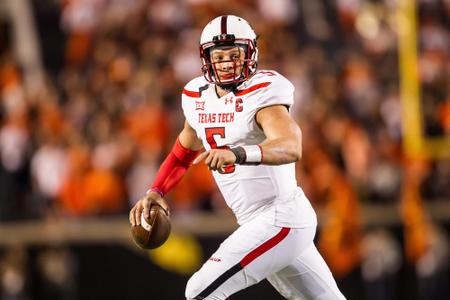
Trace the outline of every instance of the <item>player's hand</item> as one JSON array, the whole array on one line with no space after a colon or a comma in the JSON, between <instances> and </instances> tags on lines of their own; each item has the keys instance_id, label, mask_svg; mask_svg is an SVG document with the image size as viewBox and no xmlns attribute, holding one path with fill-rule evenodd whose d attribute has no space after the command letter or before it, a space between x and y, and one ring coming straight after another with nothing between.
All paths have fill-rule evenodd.
<instances>
[{"instance_id":1,"label":"player's hand","mask_svg":"<svg viewBox=\"0 0 450 300\"><path fill-rule=\"evenodd\" d=\"M230 165L235 163L236 157L234 153L229 150L225 149L211 149L200 154L193 162L193 164L197 164L204 160L204 162L210 170L216 171L220 170L223 171L225 166Z\"/></svg>"},{"instance_id":2,"label":"player's hand","mask_svg":"<svg viewBox=\"0 0 450 300\"><path fill-rule=\"evenodd\" d=\"M146 218L150 218L150 208L154 205L159 205L165 210L168 215L170 214L169 207L167 203L158 193L150 191L143 197L139 200L131 210L129 216L129 220L132 226L136 226L140 225L141 221L141 214L143 213Z\"/></svg>"}]
</instances>

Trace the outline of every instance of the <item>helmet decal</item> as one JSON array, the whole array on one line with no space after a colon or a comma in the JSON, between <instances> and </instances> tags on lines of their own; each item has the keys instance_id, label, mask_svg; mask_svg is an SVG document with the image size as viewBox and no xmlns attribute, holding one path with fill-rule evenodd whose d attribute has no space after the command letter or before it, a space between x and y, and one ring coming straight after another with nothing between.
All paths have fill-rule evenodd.
<instances>
[{"instance_id":1,"label":"helmet decal","mask_svg":"<svg viewBox=\"0 0 450 300\"><path fill-rule=\"evenodd\" d=\"M226 36L227 32L227 16L225 15L221 17L221 34L225 34Z\"/></svg>"}]
</instances>

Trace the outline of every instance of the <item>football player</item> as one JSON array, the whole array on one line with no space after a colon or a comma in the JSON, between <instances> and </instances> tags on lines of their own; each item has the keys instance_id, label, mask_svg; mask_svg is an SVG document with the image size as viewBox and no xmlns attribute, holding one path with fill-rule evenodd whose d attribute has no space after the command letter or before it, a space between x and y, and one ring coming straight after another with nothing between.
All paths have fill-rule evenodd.
<instances>
[{"instance_id":1,"label":"football player","mask_svg":"<svg viewBox=\"0 0 450 300\"><path fill-rule=\"evenodd\" d=\"M168 205L162 198L182 177L191 164L203 162L209 167L225 200L236 216L240 227L225 240L213 255L188 281L185 294L187 299L223 299L264 279L268 280L278 292L287 299L345 299L336 284L329 269L313 243L317 224L316 215L307 198L296 182L295 164L302 156L302 138L300 128L290 115L290 109L294 100L294 86L278 72L270 70L257 70L258 52L255 32L245 19L236 16L224 15L216 18L207 24L201 35L200 48L203 76L195 78L186 85L182 93L182 108L186 119L185 124L171 152L162 164L152 187L130 212L131 225L140 225L141 213L148 216L150 206L155 203L168 210Z\"/></svg>"}]
</instances>

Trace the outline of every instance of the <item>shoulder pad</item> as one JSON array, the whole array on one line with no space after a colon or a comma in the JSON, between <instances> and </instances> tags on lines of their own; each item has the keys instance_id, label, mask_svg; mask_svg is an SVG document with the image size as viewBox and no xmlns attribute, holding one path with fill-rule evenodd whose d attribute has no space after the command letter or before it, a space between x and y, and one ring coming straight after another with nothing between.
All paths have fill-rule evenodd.
<instances>
[{"instance_id":1,"label":"shoulder pad","mask_svg":"<svg viewBox=\"0 0 450 300\"><path fill-rule=\"evenodd\" d=\"M182 94L189 97L198 98L201 96L201 92L209 87L209 83L201 76L199 76L187 83L183 89Z\"/></svg>"}]
</instances>

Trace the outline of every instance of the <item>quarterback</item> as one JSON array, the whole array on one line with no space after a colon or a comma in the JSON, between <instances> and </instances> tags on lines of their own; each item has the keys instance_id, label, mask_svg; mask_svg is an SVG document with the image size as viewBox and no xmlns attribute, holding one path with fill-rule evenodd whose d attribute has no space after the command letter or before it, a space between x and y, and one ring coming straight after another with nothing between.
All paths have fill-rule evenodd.
<instances>
[{"instance_id":1,"label":"quarterback","mask_svg":"<svg viewBox=\"0 0 450 300\"><path fill-rule=\"evenodd\" d=\"M336 284L329 269L313 243L317 224L316 215L302 189L297 185L295 173L295 162L301 158L301 130L289 113L293 100L294 87L287 79L273 70L257 70L258 54L255 32L243 18L225 14L216 18L206 25L201 35L200 48L203 76L191 80L184 88L182 94L182 107L185 118L185 124L172 150L162 164L151 189L130 211L130 221L132 225L140 224L141 214L148 215L151 205L156 203L168 210L168 205L162 197L180 180L191 164L204 163L209 167L225 200L235 215L240 227L225 240L213 255L188 281L185 293L187 299L226 299L231 295L266 278L285 299L345 299Z\"/></svg>"}]
</instances>

